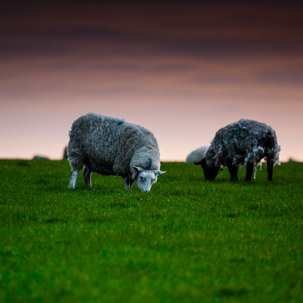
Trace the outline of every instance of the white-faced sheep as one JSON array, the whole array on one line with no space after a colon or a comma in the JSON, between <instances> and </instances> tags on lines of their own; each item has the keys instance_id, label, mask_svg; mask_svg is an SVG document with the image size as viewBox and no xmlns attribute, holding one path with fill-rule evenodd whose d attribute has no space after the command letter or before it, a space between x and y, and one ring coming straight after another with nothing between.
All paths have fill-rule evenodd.
<instances>
[{"instance_id":1,"label":"white-faced sheep","mask_svg":"<svg viewBox=\"0 0 303 303\"><path fill-rule=\"evenodd\" d=\"M198 162L205 157L205 154L208 148L208 146L202 146L198 148L190 153L187 157L185 162L188 163L193 163Z\"/></svg>"},{"instance_id":2,"label":"white-faced sheep","mask_svg":"<svg viewBox=\"0 0 303 303\"><path fill-rule=\"evenodd\" d=\"M218 130L210 146L203 159L194 163L203 167L205 179L215 179L220 169L221 165L227 166L232 180L237 180L238 167L246 166L246 179L247 181L251 180L253 173L257 166L263 158L267 158L267 166L268 180L272 182L273 172L273 168L275 164L279 164L279 156L280 146L278 145L275 131L268 125L256 121L241 119L240 121L230 124L225 127Z\"/></svg>"},{"instance_id":3,"label":"white-faced sheep","mask_svg":"<svg viewBox=\"0 0 303 303\"><path fill-rule=\"evenodd\" d=\"M139 189L145 192L149 192L153 183L157 182L157 177L164 173L160 168L160 155L157 142L153 134L146 129L138 125L128 123L123 120L91 113L78 118L73 124L70 133L70 138L67 149L68 159L72 168L71 173L69 188L75 189L78 172L85 166L83 173L85 183L90 189L91 185L91 173L94 172L104 175L112 175L121 176L124 180L126 189L130 189L135 180Z\"/></svg>"}]
</instances>

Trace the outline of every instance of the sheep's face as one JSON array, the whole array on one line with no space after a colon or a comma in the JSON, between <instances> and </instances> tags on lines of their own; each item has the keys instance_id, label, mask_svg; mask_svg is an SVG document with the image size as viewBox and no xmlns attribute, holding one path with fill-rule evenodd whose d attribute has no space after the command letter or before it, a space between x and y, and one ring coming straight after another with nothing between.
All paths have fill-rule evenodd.
<instances>
[{"instance_id":1,"label":"sheep's face","mask_svg":"<svg viewBox=\"0 0 303 303\"><path fill-rule=\"evenodd\" d=\"M137 171L138 173L135 179L136 182L139 189L140 190L144 192L149 192L153 184L156 183L157 179L157 176L162 174L165 173L165 172L157 170L143 170L142 168L134 167Z\"/></svg>"},{"instance_id":2,"label":"sheep's face","mask_svg":"<svg viewBox=\"0 0 303 303\"><path fill-rule=\"evenodd\" d=\"M205 179L210 180L214 180L218 173L220 169L220 166L215 166L215 165L211 163L207 163L205 158L203 158L203 159L199 161L194 163L194 164L198 165L202 165L201 166L204 172Z\"/></svg>"},{"instance_id":3,"label":"sheep's face","mask_svg":"<svg viewBox=\"0 0 303 303\"><path fill-rule=\"evenodd\" d=\"M203 168L205 179L212 180L214 180L218 173L220 169L220 167L214 166L207 166Z\"/></svg>"},{"instance_id":4,"label":"sheep's face","mask_svg":"<svg viewBox=\"0 0 303 303\"><path fill-rule=\"evenodd\" d=\"M139 173L136 179L136 182L139 189L140 190L144 192L149 192L153 184L156 183L157 179L157 177L153 171L143 171Z\"/></svg>"}]
</instances>

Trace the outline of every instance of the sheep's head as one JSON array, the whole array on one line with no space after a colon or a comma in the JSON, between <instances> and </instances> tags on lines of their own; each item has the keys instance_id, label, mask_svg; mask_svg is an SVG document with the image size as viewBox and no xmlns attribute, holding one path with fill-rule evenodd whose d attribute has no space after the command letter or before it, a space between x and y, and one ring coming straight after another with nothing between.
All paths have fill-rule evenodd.
<instances>
[{"instance_id":1,"label":"sheep's head","mask_svg":"<svg viewBox=\"0 0 303 303\"><path fill-rule=\"evenodd\" d=\"M134 180L136 182L139 189L140 190L144 192L149 192L153 184L156 183L157 179L158 176L164 173L165 173L165 171L155 170L147 170L140 167L133 167L133 168L136 172L136 176Z\"/></svg>"},{"instance_id":2,"label":"sheep's head","mask_svg":"<svg viewBox=\"0 0 303 303\"><path fill-rule=\"evenodd\" d=\"M206 161L206 158L204 158L199 161L193 163L199 166L200 164L204 172L205 179L210 180L214 180L218 173L221 168L220 166L217 166L214 164Z\"/></svg>"}]
</instances>

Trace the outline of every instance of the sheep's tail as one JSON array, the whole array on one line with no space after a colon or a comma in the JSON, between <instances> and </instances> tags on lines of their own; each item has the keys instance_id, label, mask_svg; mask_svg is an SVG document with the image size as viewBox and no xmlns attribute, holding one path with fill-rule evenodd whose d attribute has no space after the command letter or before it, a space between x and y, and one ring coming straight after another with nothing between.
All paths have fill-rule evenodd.
<instances>
[{"instance_id":1,"label":"sheep's tail","mask_svg":"<svg viewBox=\"0 0 303 303\"><path fill-rule=\"evenodd\" d=\"M268 149L273 151L273 160L272 158L273 165L277 165L276 164L280 165L279 157L279 153L281 149L279 145L277 144L277 140L275 134L276 133L272 134L271 132L268 132L266 136L265 148L266 146Z\"/></svg>"}]
</instances>

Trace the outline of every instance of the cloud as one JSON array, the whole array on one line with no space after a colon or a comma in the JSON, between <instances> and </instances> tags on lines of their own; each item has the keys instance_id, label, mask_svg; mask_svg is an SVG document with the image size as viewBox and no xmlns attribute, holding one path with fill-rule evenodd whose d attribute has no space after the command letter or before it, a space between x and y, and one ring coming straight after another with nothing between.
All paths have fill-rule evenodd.
<instances>
[{"instance_id":1,"label":"cloud","mask_svg":"<svg viewBox=\"0 0 303 303\"><path fill-rule=\"evenodd\" d=\"M264 82L273 84L278 85L282 85L293 86L302 87L303 79L303 65L302 63L298 65L299 66L285 68L278 70L264 70L260 71L257 75L258 80Z\"/></svg>"},{"instance_id":2,"label":"cloud","mask_svg":"<svg viewBox=\"0 0 303 303\"><path fill-rule=\"evenodd\" d=\"M239 2L235 5L227 4L223 2L218 6L211 4L196 4L192 2L185 4L177 3L173 5L169 2L149 4L136 3L130 4L104 2L100 4L93 1L84 6L78 1L71 8L67 5L55 3L51 5L36 4L19 10L4 11L1 21L0 35L1 33L0 58L4 59L21 57L34 58L38 56L53 57L76 55L80 58L107 56L107 57L122 56L134 57L139 56L150 57L165 56L203 58L210 60L245 60L257 58L277 56L292 56L302 54L303 48L303 43L301 38L303 34L303 23L300 12L296 6L284 6L278 3L274 5L255 3L253 6Z\"/></svg>"},{"instance_id":3,"label":"cloud","mask_svg":"<svg viewBox=\"0 0 303 303\"><path fill-rule=\"evenodd\" d=\"M84 6L77 0L72 7L56 3L44 5L30 2L28 7L22 5L19 10L5 9L1 21L0 33L3 38L0 43L1 83L0 101L27 97L37 98L47 96L76 96L137 97L148 96L157 99L185 99L190 98L194 100L231 97L238 98L263 98L270 95L284 100L287 94L296 99L302 96L300 88L303 76L302 67L303 58L302 25L303 21L296 6L272 5L257 3L253 6L239 2L236 6L221 2L219 6L211 4L181 3L125 4L121 2L114 6L110 1L101 4L93 1Z\"/></svg>"}]
</instances>

